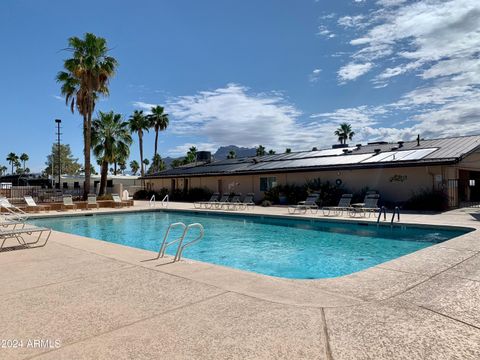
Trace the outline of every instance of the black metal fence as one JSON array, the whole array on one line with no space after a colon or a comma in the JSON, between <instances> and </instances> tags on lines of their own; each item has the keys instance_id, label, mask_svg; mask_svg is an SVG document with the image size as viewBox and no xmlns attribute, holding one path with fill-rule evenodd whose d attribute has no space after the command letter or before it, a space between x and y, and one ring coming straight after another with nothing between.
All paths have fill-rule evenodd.
<instances>
[{"instance_id":1,"label":"black metal fence","mask_svg":"<svg viewBox=\"0 0 480 360\"><path fill-rule=\"evenodd\" d=\"M449 179L447 188L448 192L449 207L455 208L460 207L476 207L480 206L480 180L468 179L470 180L458 179Z\"/></svg>"},{"instance_id":2,"label":"black metal fence","mask_svg":"<svg viewBox=\"0 0 480 360\"><path fill-rule=\"evenodd\" d=\"M25 203L24 196L32 196L36 202L42 203L55 202L62 202L62 196L67 194L71 195L75 198L80 198L83 194L82 189L56 189L44 188L36 186L13 186L6 188L0 188L0 196L3 196L9 199L12 203L17 204L21 204Z\"/></svg>"}]
</instances>

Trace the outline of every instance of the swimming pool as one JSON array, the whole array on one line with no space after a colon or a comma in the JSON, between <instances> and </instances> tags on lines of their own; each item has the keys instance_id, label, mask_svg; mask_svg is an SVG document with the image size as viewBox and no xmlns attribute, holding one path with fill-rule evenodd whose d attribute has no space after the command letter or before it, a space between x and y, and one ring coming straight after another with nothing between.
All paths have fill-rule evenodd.
<instances>
[{"instance_id":1,"label":"swimming pool","mask_svg":"<svg viewBox=\"0 0 480 360\"><path fill-rule=\"evenodd\" d=\"M169 223L182 221L187 224L197 222L201 223L205 229L205 236L203 240L185 250L183 257L278 277L304 279L337 277L359 271L424 248L463 234L469 231L452 229L411 227L393 227L326 221L233 215L227 215L187 212L156 211L118 214L37 219L30 221L37 225L50 227L56 230L157 252ZM173 255L177 247L173 246L166 253ZM172 236L180 234L173 232Z\"/></svg>"}]
</instances>

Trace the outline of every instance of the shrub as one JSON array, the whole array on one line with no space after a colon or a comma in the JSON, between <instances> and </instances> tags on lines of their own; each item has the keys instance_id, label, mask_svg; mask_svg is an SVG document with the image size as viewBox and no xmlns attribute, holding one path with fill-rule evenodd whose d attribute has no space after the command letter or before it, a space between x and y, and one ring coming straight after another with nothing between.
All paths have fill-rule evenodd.
<instances>
[{"instance_id":1,"label":"shrub","mask_svg":"<svg viewBox=\"0 0 480 360\"><path fill-rule=\"evenodd\" d=\"M443 191L433 190L429 190L425 189L413 194L412 197L404 203L403 208L407 210L434 211L444 211L448 209L448 197Z\"/></svg>"},{"instance_id":2,"label":"shrub","mask_svg":"<svg viewBox=\"0 0 480 360\"><path fill-rule=\"evenodd\" d=\"M264 200L261 202L261 206L264 207L268 207L272 206L272 202L268 200Z\"/></svg>"},{"instance_id":3,"label":"shrub","mask_svg":"<svg viewBox=\"0 0 480 360\"><path fill-rule=\"evenodd\" d=\"M323 182L318 178L308 181L302 185L293 184L279 185L265 192L264 199L269 201L272 203L280 203L280 197L285 197L288 204L295 204L306 199L309 193L320 192L320 197L318 203L324 206L336 205L344 191L342 187L331 183L329 181Z\"/></svg>"},{"instance_id":4,"label":"shrub","mask_svg":"<svg viewBox=\"0 0 480 360\"><path fill-rule=\"evenodd\" d=\"M133 199L136 200L150 200L153 195L155 195L156 201L160 200L161 201L168 193L168 189L164 188L162 188L159 192L151 190L147 190L143 189L144 190L139 190L133 195Z\"/></svg>"}]
</instances>

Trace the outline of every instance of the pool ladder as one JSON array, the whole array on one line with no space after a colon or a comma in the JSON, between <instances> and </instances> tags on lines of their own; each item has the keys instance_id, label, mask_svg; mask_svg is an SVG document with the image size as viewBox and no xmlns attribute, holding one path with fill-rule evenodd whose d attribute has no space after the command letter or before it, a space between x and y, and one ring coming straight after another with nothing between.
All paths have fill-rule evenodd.
<instances>
[{"instance_id":1,"label":"pool ladder","mask_svg":"<svg viewBox=\"0 0 480 360\"><path fill-rule=\"evenodd\" d=\"M392 227L395 217L396 214L397 216L397 221L400 221L400 208L397 206L396 206L393 211L390 223ZM380 209L377 219L377 224L379 223L382 215L383 213L384 221L385 221L387 216L387 212L385 206L382 206Z\"/></svg>"},{"instance_id":2,"label":"pool ladder","mask_svg":"<svg viewBox=\"0 0 480 360\"><path fill-rule=\"evenodd\" d=\"M177 250L173 261L175 262L180 260L184 249L198 242L203 238L204 234L204 230L203 226L199 223L194 223L187 225L182 222L178 222L174 223L171 223L167 229L160 247L158 254L155 258L144 261L158 260L160 257L164 257L166 251L168 247L174 244L178 243ZM184 240L188 233L193 228L199 228L199 234L194 239L189 242L184 244ZM170 232L174 228L179 228L183 229L181 235L173 240L168 241Z\"/></svg>"}]
</instances>

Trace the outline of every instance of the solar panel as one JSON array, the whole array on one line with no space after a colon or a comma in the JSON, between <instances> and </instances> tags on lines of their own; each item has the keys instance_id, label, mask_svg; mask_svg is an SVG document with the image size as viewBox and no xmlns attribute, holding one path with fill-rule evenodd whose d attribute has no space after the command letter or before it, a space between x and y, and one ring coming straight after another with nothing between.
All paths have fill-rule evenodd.
<instances>
[{"instance_id":1,"label":"solar panel","mask_svg":"<svg viewBox=\"0 0 480 360\"><path fill-rule=\"evenodd\" d=\"M402 161L415 160L419 160L433 152L438 149L434 148L424 149L415 150L393 151L383 152L377 155L371 155L370 153L371 157L361 162L363 163L367 163L390 162Z\"/></svg>"}]
</instances>

